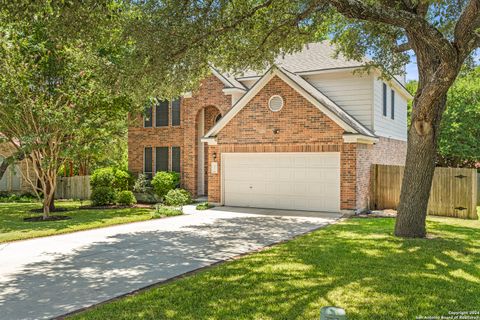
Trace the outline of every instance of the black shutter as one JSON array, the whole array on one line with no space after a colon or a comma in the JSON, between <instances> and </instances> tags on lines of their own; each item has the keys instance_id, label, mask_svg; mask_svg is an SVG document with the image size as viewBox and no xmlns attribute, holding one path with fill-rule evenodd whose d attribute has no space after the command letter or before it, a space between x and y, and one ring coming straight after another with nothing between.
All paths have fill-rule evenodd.
<instances>
[{"instance_id":1,"label":"black shutter","mask_svg":"<svg viewBox=\"0 0 480 320\"><path fill-rule=\"evenodd\" d=\"M172 171L180 173L180 162L181 162L180 158L181 156L180 147L172 147Z\"/></svg>"},{"instance_id":2,"label":"black shutter","mask_svg":"<svg viewBox=\"0 0 480 320\"><path fill-rule=\"evenodd\" d=\"M383 115L386 116L387 116L387 86L384 82L383 84Z\"/></svg>"},{"instance_id":3,"label":"black shutter","mask_svg":"<svg viewBox=\"0 0 480 320\"><path fill-rule=\"evenodd\" d=\"M167 100L163 100L165 101L159 101L156 106L156 119L155 123L156 127L167 126L168 126L169 114L169 104Z\"/></svg>"},{"instance_id":4,"label":"black shutter","mask_svg":"<svg viewBox=\"0 0 480 320\"><path fill-rule=\"evenodd\" d=\"M395 94L394 90L391 90L391 119L394 119L395 118L394 114L395 112Z\"/></svg>"},{"instance_id":5,"label":"black shutter","mask_svg":"<svg viewBox=\"0 0 480 320\"><path fill-rule=\"evenodd\" d=\"M144 127L152 127L153 123L152 111L152 107L148 107L145 112L144 119Z\"/></svg>"},{"instance_id":6,"label":"black shutter","mask_svg":"<svg viewBox=\"0 0 480 320\"><path fill-rule=\"evenodd\" d=\"M155 162L155 172L162 171L169 171L169 162L168 147L158 147L156 148L155 149L156 153Z\"/></svg>"},{"instance_id":7,"label":"black shutter","mask_svg":"<svg viewBox=\"0 0 480 320\"><path fill-rule=\"evenodd\" d=\"M152 177L152 170L153 166L152 159L152 147L146 147L144 150L144 174L148 177L146 178L151 179Z\"/></svg>"},{"instance_id":8,"label":"black shutter","mask_svg":"<svg viewBox=\"0 0 480 320\"><path fill-rule=\"evenodd\" d=\"M180 124L180 99L177 99L172 101L172 126L179 126Z\"/></svg>"}]
</instances>

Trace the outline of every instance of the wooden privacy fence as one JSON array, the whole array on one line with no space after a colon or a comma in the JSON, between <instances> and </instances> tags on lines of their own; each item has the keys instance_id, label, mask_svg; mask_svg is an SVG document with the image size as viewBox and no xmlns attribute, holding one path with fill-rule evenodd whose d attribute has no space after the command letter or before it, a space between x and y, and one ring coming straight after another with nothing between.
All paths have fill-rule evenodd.
<instances>
[{"instance_id":1,"label":"wooden privacy fence","mask_svg":"<svg viewBox=\"0 0 480 320\"><path fill-rule=\"evenodd\" d=\"M76 199L85 200L90 198L91 191L90 186L90 176L74 176L72 177L62 177L58 178L57 183L55 194L55 198L60 199Z\"/></svg>"},{"instance_id":2,"label":"wooden privacy fence","mask_svg":"<svg viewBox=\"0 0 480 320\"><path fill-rule=\"evenodd\" d=\"M477 172L477 206L480 206L480 173Z\"/></svg>"},{"instance_id":3,"label":"wooden privacy fence","mask_svg":"<svg viewBox=\"0 0 480 320\"><path fill-rule=\"evenodd\" d=\"M455 217L469 219L478 219L476 207L477 201L477 171L473 169L436 167L431 190L428 210L428 214L433 215ZM397 209L399 202L401 186L404 170L404 166L377 165L373 165L371 177L370 208L379 210L386 209Z\"/></svg>"}]
</instances>

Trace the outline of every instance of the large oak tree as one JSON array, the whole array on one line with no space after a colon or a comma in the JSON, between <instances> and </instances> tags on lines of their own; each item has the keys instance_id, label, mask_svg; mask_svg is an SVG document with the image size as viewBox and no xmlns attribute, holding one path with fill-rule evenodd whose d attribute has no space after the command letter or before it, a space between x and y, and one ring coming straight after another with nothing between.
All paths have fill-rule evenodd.
<instances>
[{"instance_id":1,"label":"large oak tree","mask_svg":"<svg viewBox=\"0 0 480 320\"><path fill-rule=\"evenodd\" d=\"M440 125L445 108L447 93L465 61L480 44L480 0L234 0L195 0L175 1L148 0L141 2L132 2L138 17L126 30L136 40L137 60L143 62L131 64L137 69L132 69L130 74L134 76L152 73L159 75L158 81L140 83L148 92L169 95L191 89L208 71L209 62L226 71L242 70L250 68L261 70L274 61L276 55L299 50L305 43L329 38L347 58L359 60L366 56L371 57L367 67L379 67L386 77L400 72L412 52L416 57L419 75L418 90L414 98L412 118L408 133L408 146L406 166L395 229L395 235L405 237L424 237L426 233L426 213L435 164Z\"/></svg>"}]
</instances>

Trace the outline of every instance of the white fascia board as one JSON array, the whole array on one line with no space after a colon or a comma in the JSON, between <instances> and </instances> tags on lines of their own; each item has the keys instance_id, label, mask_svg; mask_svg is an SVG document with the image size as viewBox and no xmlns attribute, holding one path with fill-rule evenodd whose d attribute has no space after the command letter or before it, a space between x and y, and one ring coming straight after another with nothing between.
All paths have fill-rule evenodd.
<instances>
[{"instance_id":1,"label":"white fascia board","mask_svg":"<svg viewBox=\"0 0 480 320\"><path fill-rule=\"evenodd\" d=\"M378 138L370 137L359 134L344 134L343 137L343 141L346 143L355 143L370 144L374 144L378 142L379 140Z\"/></svg>"},{"instance_id":2,"label":"white fascia board","mask_svg":"<svg viewBox=\"0 0 480 320\"><path fill-rule=\"evenodd\" d=\"M323 69L315 70L309 70L297 72L294 72L300 76L307 76L320 74L333 73L340 73L345 72L350 70L353 71L362 67L360 66L355 66L351 67L340 67Z\"/></svg>"},{"instance_id":3,"label":"white fascia board","mask_svg":"<svg viewBox=\"0 0 480 320\"><path fill-rule=\"evenodd\" d=\"M202 139L201 137L201 142L207 143L209 145L217 145L217 141L215 137L203 137Z\"/></svg>"},{"instance_id":4,"label":"white fascia board","mask_svg":"<svg viewBox=\"0 0 480 320\"><path fill-rule=\"evenodd\" d=\"M231 88L226 88L222 89L222 92L226 95L230 95L236 93L244 94L246 91L246 90L239 88L233 87L229 87Z\"/></svg>"},{"instance_id":5,"label":"white fascia board","mask_svg":"<svg viewBox=\"0 0 480 320\"><path fill-rule=\"evenodd\" d=\"M213 67L210 67L211 70L214 75L227 87L232 87L232 84L224 77Z\"/></svg>"}]
</instances>

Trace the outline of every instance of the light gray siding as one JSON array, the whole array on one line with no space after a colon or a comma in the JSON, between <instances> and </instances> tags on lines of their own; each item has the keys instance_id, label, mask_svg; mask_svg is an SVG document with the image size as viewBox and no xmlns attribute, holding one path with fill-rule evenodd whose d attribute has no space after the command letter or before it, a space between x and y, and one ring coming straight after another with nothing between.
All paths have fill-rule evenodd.
<instances>
[{"instance_id":1,"label":"light gray siding","mask_svg":"<svg viewBox=\"0 0 480 320\"><path fill-rule=\"evenodd\" d=\"M313 75L308 75L303 77L319 90L341 107L348 113L369 129L373 129L373 117L372 113L373 97L373 76L366 74L354 74L350 71L344 72L325 73Z\"/></svg>"},{"instance_id":2,"label":"light gray siding","mask_svg":"<svg viewBox=\"0 0 480 320\"><path fill-rule=\"evenodd\" d=\"M395 91L395 118L391 120L391 91L392 87L387 83L387 115L383 116L383 81L379 79L374 79L374 124L373 128L374 132L377 136L386 137L394 139L406 141L407 139L407 102L406 98Z\"/></svg>"}]
</instances>

